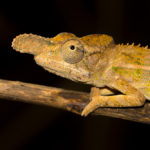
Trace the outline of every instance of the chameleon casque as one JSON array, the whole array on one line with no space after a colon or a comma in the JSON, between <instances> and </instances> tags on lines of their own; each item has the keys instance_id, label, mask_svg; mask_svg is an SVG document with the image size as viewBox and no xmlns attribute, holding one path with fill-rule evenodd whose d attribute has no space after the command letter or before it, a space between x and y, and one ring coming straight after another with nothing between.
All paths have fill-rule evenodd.
<instances>
[{"instance_id":1,"label":"chameleon casque","mask_svg":"<svg viewBox=\"0 0 150 150\"><path fill-rule=\"evenodd\" d=\"M90 97L90 101L88 105L84 108L81 115L85 116L99 107L130 107L141 106L145 103L145 99L150 100L150 49L147 47L140 47L140 45L135 46L134 44L129 45L119 44L115 44L112 37L104 34L97 34L89 35L82 37L78 37L73 34L69 33L61 33L52 38L47 38L36 35L30 34L22 34L13 39L12 46L17 52L33 54L35 60L37 64L41 66L48 71L74 81L78 81L95 86L91 90ZM121 94L115 94L114 90L115 91L119 91Z\"/></svg>"}]
</instances>

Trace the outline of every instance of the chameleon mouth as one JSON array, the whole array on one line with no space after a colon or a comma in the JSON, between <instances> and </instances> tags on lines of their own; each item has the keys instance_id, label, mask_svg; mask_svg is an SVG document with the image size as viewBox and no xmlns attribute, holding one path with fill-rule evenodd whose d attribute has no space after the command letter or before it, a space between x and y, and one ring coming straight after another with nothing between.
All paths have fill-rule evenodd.
<instances>
[{"instance_id":1,"label":"chameleon mouth","mask_svg":"<svg viewBox=\"0 0 150 150\"><path fill-rule=\"evenodd\" d=\"M73 64L66 63L65 61L60 61L53 59L49 59L44 62L43 59L41 61L41 57L36 57L38 58L35 58L38 65L39 65L45 68L45 70L46 70L59 76L75 81L80 81L85 82L87 83L89 79L89 75L90 76L88 71L82 69L76 68L77 67Z\"/></svg>"},{"instance_id":2,"label":"chameleon mouth","mask_svg":"<svg viewBox=\"0 0 150 150\"><path fill-rule=\"evenodd\" d=\"M89 79L89 72L84 70L78 69L73 65L71 64L69 64L65 62L58 62L57 60L57 62L54 60L52 60L48 63L52 65L46 66L45 65L45 69L48 70L48 71L60 76L61 76L65 78L70 79L74 81L78 81L87 82Z\"/></svg>"}]
</instances>

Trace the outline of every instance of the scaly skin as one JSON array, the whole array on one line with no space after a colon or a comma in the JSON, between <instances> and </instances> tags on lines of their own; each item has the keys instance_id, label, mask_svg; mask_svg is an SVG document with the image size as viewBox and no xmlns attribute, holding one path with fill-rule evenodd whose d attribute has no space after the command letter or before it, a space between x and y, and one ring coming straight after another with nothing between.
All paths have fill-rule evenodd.
<instances>
[{"instance_id":1,"label":"scaly skin","mask_svg":"<svg viewBox=\"0 0 150 150\"><path fill-rule=\"evenodd\" d=\"M31 34L23 34L18 36L14 39L12 43L12 47L17 51L24 53L29 53L34 55L35 60L37 64L41 66L48 71L72 80L81 82L95 86L91 89L90 98L91 101L89 103L83 110L81 115L85 116L99 107L126 107L141 106L144 104L146 99L150 100L150 49L147 47L134 46L134 44L131 45L115 44L112 37L104 34L96 34L85 36L80 38L70 33L61 33L56 36L52 38L46 38L39 36ZM116 95L115 91L118 91L122 94Z\"/></svg>"}]
</instances>

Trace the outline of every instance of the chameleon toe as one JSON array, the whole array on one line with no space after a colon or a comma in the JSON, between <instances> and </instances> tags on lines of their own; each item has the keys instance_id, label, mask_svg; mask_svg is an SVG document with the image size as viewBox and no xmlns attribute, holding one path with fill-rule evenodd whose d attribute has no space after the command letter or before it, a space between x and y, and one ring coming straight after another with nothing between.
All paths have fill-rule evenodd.
<instances>
[{"instance_id":1,"label":"chameleon toe","mask_svg":"<svg viewBox=\"0 0 150 150\"><path fill-rule=\"evenodd\" d=\"M94 99L93 97L91 102L90 100L90 102L83 110L81 114L81 116L86 116L95 110L99 107L98 102L98 100L96 96Z\"/></svg>"}]
</instances>

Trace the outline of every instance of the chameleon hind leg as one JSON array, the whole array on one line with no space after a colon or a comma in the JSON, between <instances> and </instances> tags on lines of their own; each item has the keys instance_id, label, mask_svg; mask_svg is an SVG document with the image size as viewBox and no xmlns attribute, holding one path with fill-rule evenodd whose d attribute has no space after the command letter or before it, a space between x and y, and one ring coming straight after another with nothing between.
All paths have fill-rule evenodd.
<instances>
[{"instance_id":1,"label":"chameleon hind leg","mask_svg":"<svg viewBox=\"0 0 150 150\"><path fill-rule=\"evenodd\" d=\"M132 86L126 81L124 79L118 78L117 80L109 85L110 84L106 85L110 87L116 89L122 93L123 93L122 95L104 96L101 95L101 90L100 92L99 88L93 87L91 90L90 97L91 101L90 102L83 110L81 115L83 116L87 116L88 114L92 112L99 107L127 107L142 106L145 102L146 99L143 94L138 91L137 89Z\"/></svg>"}]
</instances>

